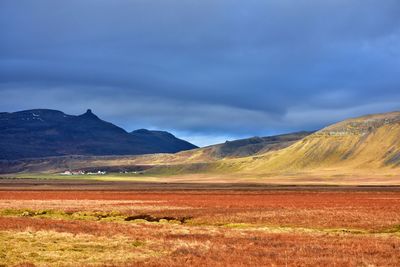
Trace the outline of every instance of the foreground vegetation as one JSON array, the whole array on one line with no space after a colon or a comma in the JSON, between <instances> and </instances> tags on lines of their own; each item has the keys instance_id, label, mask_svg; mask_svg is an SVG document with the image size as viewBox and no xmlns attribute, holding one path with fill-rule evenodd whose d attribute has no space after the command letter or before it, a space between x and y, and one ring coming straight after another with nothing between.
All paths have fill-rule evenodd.
<instances>
[{"instance_id":1,"label":"foreground vegetation","mask_svg":"<svg viewBox=\"0 0 400 267\"><path fill-rule=\"evenodd\" d=\"M287 191L217 191L209 190L187 191L169 191L0 191L0 265L12 266L20 264L73 266L98 265L183 266L248 266L272 265L279 266L314 266L318 265L339 266L398 266L400 257L400 192L392 191Z\"/></svg>"}]
</instances>

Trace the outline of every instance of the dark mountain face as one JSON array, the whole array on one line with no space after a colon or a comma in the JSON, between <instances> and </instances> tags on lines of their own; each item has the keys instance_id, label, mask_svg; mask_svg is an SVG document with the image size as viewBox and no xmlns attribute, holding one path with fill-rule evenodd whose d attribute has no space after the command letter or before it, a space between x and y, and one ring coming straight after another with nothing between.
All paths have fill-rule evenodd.
<instances>
[{"instance_id":1,"label":"dark mountain face","mask_svg":"<svg viewBox=\"0 0 400 267\"><path fill-rule=\"evenodd\" d=\"M197 148L190 143L179 139L170 133L165 131L152 131L144 129L140 129L132 132L131 133L132 136L136 138L147 142L148 143L157 144L157 147L164 150L168 150L170 146L174 147L176 151L175 152L186 150L190 147L189 149Z\"/></svg>"},{"instance_id":2,"label":"dark mountain face","mask_svg":"<svg viewBox=\"0 0 400 267\"><path fill-rule=\"evenodd\" d=\"M89 110L85 113L79 116L74 116L65 114L59 111L42 109L38 109L9 113L0 113L0 159L13 159L68 155L133 155L155 153L172 153L195 148L197 147L166 132L141 130L128 133L123 129L100 119Z\"/></svg>"}]
</instances>

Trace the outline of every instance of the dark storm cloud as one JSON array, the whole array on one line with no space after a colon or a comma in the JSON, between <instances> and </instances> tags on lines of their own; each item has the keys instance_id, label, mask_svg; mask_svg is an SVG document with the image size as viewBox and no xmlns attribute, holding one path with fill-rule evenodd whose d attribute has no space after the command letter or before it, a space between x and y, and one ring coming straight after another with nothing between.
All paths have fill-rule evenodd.
<instances>
[{"instance_id":1,"label":"dark storm cloud","mask_svg":"<svg viewBox=\"0 0 400 267\"><path fill-rule=\"evenodd\" d=\"M259 0L113 0L60 1L44 0L1 0L0 6L0 109L6 111L39 107L53 108L76 114L90 106L101 116L127 128L148 127L168 129L200 141L200 136L207 138L270 134L294 130L318 128L346 117L400 108L400 2L396 0L275 1Z\"/></svg>"}]
</instances>

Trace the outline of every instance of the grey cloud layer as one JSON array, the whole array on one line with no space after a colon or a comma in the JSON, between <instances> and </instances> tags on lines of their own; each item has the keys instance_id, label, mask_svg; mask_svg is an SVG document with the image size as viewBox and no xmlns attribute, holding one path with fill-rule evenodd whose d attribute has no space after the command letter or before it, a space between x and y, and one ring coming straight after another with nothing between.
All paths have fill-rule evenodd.
<instances>
[{"instance_id":1,"label":"grey cloud layer","mask_svg":"<svg viewBox=\"0 0 400 267\"><path fill-rule=\"evenodd\" d=\"M260 134L293 130L317 128L336 120L349 116L400 108L400 15L400 2L396 0L277 1L253 0L122 0L52 1L48 0L22 1L2 0L0 7L0 110L38 107L51 107L77 113L89 106L104 117L123 124L127 128L133 128L139 124L196 134L219 134L228 132L232 135ZM40 93L41 97L33 97L26 101L27 95Z\"/></svg>"}]
</instances>

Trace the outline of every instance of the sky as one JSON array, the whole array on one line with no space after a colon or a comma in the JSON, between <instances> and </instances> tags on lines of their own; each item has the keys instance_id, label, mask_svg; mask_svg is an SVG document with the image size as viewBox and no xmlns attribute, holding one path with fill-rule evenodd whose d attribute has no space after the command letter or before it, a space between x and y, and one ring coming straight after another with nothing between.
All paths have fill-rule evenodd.
<instances>
[{"instance_id":1,"label":"sky","mask_svg":"<svg viewBox=\"0 0 400 267\"><path fill-rule=\"evenodd\" d=\"M89 108L102 119L112 122L129 131L140 128L167 130L200 146L253 136L264 136L303 130L315 130L346 118L373 113L400 110L400 1L394 0L148 0L0 0L0 111L7 112L38 108L58 109L68 114L82 114Z\"/></svg>"}]
</instances>

